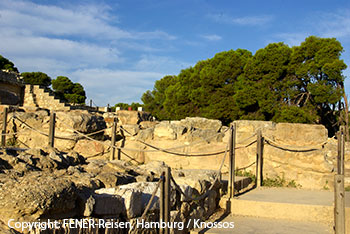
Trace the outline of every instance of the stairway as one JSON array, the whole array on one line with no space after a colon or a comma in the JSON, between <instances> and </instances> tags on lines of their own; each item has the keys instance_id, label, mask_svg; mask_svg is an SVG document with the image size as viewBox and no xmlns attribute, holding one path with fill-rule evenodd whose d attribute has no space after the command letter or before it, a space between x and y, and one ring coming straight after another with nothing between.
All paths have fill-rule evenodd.
<instances>
[{"instance_id":1,"label":"stairway","mask_svg":"<svg viewBox=\"0 0 350 234\"><path fill-rule=\"evenodd\" d=\"M229 201L231 212L227 217L223 218L220 222L235 222L235 228L230 230L224 229L197 230L191 233L333 233L334 217L334 192L328 191L317 191L288 188L267 188L264 187L252 190L244 194L242 194ZM346 212L345 221L346 219L346 233L350 233L350 192L346 192L345 198Z\"/></svg>"},{"instance_id":2,"label":"stairway","mask_svg":"<svg viewBox=\"0 0 350 234\"><path fill-rule=\"evenodd\" d=\"M23 106L34 107L38 107L52 110L67 111L71 110L71 106L68 104L55 97L53 93L43 88L38 85L25 85L24 98Z\"/></svg>"}]
</instances>

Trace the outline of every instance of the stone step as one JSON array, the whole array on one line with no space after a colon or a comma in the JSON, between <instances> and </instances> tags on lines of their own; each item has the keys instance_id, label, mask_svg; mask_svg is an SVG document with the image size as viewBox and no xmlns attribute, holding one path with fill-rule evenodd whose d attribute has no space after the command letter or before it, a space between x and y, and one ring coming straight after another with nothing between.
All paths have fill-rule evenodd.
<instances>
[{"instance_id":1,"label":"stone step","mask_svg":"<svg viewBox=\"0 0 350 234\"><path fill-rule=\"evenodd\" d=\"M299 221L284 220L280 220L265 218L248 217L238 216L233 216L229 215L225 217L218 220L222 224L223 228L199 228L191 231L190 234L200 234L204 233L209 234L225 233L227 234L231 233L240 234L254 233L261 234L322 234L330 234L334 233L333 228L326 224L321 223L317 222ZM225 227L233 222L234 228Z\"/></svg>"},{"instance_id":2,"label":"stone step","mask_svg":"<svg viewBox=\"0 0 350 234\"><path fill-rule=\"evenodd\" d=\"M236 191L240 191L245 189L249 187L249 185L253 183L252 179L248 177L240 176L235 176L235 189ZM223 186L223 191L226 193L228 189L228 179L229 175L227 174L222 174L221 179Z\"/></svg>"},{"instance_id":3,"label":"stone step","mask_svg":"<svg viewBox=\"0 0 350 234\"><path fill-rule=\"evenodd\" d=\"M225 218L221 218L219 222L226 222L233 221L235 225L234 229L197 229L190 233L333 233L334 217L334 192L328 191L317 191L288 188L263 188L256 188L240 195L232 199L222 199L220 202L221 207L229 206L231 213ZM350 234L350 192L345 192L346 217L345 215L347 233Z\"/></svg>"},{"instance_id":4,"label":"stone step","mask_svg":"<svg viewBox=\"0 0 350 234\"><path fill-rule=\"evenodd\" d=\"M260 189L255 189L234 199L231 200L231 211L232 215L246 216L267 218L284 219L299 221L304 221L328 223L333 223L334 217L334 192L326 191L318 191L304 190L285 188L262 188ZM346 208L346 217L350 217L350 192L346 192L345 198ZM350 218L348 218L347 224L350 229Z\"/></svg>"}]
</instances>

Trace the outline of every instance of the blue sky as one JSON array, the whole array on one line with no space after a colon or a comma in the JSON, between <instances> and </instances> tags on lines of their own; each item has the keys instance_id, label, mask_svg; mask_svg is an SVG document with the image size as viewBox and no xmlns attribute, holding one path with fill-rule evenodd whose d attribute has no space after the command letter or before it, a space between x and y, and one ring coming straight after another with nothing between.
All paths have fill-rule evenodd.
<instances>
[{"instance_id":1,"label":"blue sky","mask_svg":"<svg viewBox=\"0 0 350 234\"><path fill-rule=\"evenodd\" d=\"M99 106L121 102L138 102L145 91L153 88L154 82L166 75L177 75L182 69L195 65L198 61L213 57L216 53L227 50L241 48L254 52L270 43L282 41L291 46L298 45L308 36L335 37L341 42L345 50L342 57L350 67L350 1L300 0L291 1L275 0L270 1L194 0L127 0L103 1L83 0L79 1L25 0L0 0L0 54L14 62L21 72L41 71L46 73L52 78L62 75L82 84L87 92L88 99L92 99ZM344 72L346 78L346 92L350 93L350 68Z\"/></svg>"}]
</instances>

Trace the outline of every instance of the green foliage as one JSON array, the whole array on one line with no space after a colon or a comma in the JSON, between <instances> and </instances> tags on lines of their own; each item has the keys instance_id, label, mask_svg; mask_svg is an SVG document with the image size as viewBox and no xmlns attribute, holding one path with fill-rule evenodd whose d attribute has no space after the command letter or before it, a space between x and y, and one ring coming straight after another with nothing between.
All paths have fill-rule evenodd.
<instances>
[{"instance_id":1,"label":"green foliage","mask_svg":"<svg viewBox=\"0 0 350 234\"><path fill-rule=\"evenodd\" d=\"M345 191L350 192L350 186L346 186L348 187L345 187Z\"/></svg>"},{"instance_id":2,"label":"green foliage","mask_svg":"<svg viewBox=\"0 0 350 234\"><path fill-rule=\"evenodd\" d=\"M256 176L251 172L249 171L236 169L235 171L235 175L238 176L248 177L251 178L252 181L255 181L256 180Z\"/></svg>"},{"instance_id":3,"label":"green foliage","mask_svg":"<svg viewBox=\"0 0 350 234\"><path fill-rule=\"evenodd\" d=\"M286 182L285 181L284 177L280 177L278 176L275 178L267 178L263 180L262 185L268 187L283 187Z\"/></svg>"},{"instance_id":4,"label":"green foliage","mask_svg":"<svg viewBox=\"0 0 350 234\"><path fill-rule=\"evenodd\" d=\"M47 88L51 85L51 79L47 74L40 72L25 72L20 75L23 77L24 81L26 84L39 85L43 86Z\"/></svg>"},{"instance_id":5,"label":"green foliage","mask_svg":"<svg viewBox=\"0 0 350 234\"><path fill-rule=\"evenodd\" d=\"M112 107L112 111L115 111L116 107L120 107L123 110L128 110L129 106L130 108L131 106L132 110L137 110L139 106L140 107L142 107L145 105L138 103L136 103L132 102L131 104L123 103L118 103L114 105L116 106Z\"/></svg>"},{"instance_id":6,"label":"green foliage","mask_svg":"<svg viewBox=\"0 0 350 234\"><path fill-rule=\"evenodd\" d=\"M284 187L299 188L302 186L298 184L294 181L295 180L287 181L285 179L283 174L282 177L278 176L274 178L267 178L263 180L262 185L268 187Z\"/></svg>"},{"instance_id":7,"label":"green foliage","mask_svg":"<svg viewBox=\"0 0 350 234\"><path fill-rule=\"evenodd\" d=\"M338 121L335 106L342 98L344 87L344 80L343 71L346 67L345 62L339 58L344 49L335 38L322 38L310 36L300 45L291 48L283 43L272 43L259 50L253 55L249 51L240 49L217 53L213 58L198 62L195 66L183 70L176 76L166 76L156 82L152 91L145 92L142 97L145 109L161 120L170 119L180 119L190 116L199 116L209 118L220 119L225 125L238 119L263 120L281 122L314 123L324 124L328 128L329 136L333 135Z\"/></svg>"},{"instance_id":8,"label":"green foliage","mask_svg":"<svg viewBox=\"0 0 350 234\"><path fill-rule=\"evenodd\" d=\"M17 72L18 72L18 70L11 61L4 57L0 55L0 69L3 70L3 69L6 70Z\"/></svg>"},{"instance_id":9,"label":"green foliage","mask_svg":"<svg viewBox=\"0 0 350 234\"><path fill-rule=\"evenodd\" d=\"M63 76L58 76L56 79L52 80L52 87L55 92L60 93L66 94L71 93L74 87L74 83L67 77Z\"/></svg>"},{"instance_id":10,"label":"green foliage","mask_svg":"<svg viewBox=\"0 0 350 234\"><path fill-rule=\"evenodd\" d=\"M79 83L73 83L68 77L62 76L58 76L56 79L52 80L52 87L55 92L56 95L62 99L70 103L73 103L84 104L86 99L86 95L83 86Z\"/></svg>"},{"instance_id":11,"label":"green foliage","mask_svg":"<svg viewBox=\"0 0 350 234\"><path fill-rule=\"evenodd\" d=\"M323 187L324 190L329 190L328 184L328 180L326 180L325 185Z\"/></svg>"},{"instance_id":12,"label":"green foliage","mask_svg":"<svg viewBox=\"0 0 350 234\"><path fill-rule=\"evenodd\" d=\"M6 146L13 147L19 147L20 144L19 143L16 137L12 137L8 139L7 138L6 145Z\"/></svg>"}]
</instances>

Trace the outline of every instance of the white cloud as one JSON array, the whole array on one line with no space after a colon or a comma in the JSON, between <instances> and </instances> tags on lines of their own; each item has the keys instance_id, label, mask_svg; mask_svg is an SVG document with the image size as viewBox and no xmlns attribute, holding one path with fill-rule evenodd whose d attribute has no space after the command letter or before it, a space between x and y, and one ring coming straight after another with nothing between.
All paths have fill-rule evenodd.
<instances>
[{"instance_id":1,"label":"white cloud","mask_svg":"<svg viewBox=\"0 0 350 234\"><path fill-rule=\"evenodd\" d=\"M279 40L290 46L297 46L301 44L308 36L311 36L307 33L280 33L275 35L275 37ZM277 42L275 41L271 41L268 43Z\"/></svg>"},{"instance_id":2,"label":"white cloud","mask_svg":"<svg viewBox=\"0 0 350 234\"><path fill-rule=\"evenodd\" d=\"M211 35L201 35L201 37L209 41L218 41L222 39L222 37L218 35L214 34L209 34Z\"/></svg>"},{"instance_id":3,"label":"white cloud","mask_svg":"<svg viewBox=\"0 0 350 234\"><path fill-rule=\"evenodd\" d=\"M83 85L88 94L88 98L93 100L98 105L106 105L106 103L113 105L120 102L131 102L139 100L144 92L148 89L152 89L155 81L163 77L165 74L154 72L134 71L124 70L102 69L81 69L70 74L71 77L75 77L76 80Z\"/></svg>"},{"instance_id":4,"label":"white cloud","mask_svg":"<svg viewBox=\"0 0 350 234\"><path fill-rule=\"evenodd\" d=\"M321 14L321 20L317 23L316 23L318 30L323 37L328 37L345 38L350 36L350 9L342 9L342 10L335 13L331 13Z\"/></svg>"},{"instance_id":5,"label":"white cloud","mask_svg":"<svg viewBox=\"0 0 350 234\"><path fill-rule=\"evenodd\" d=\"M167 73L167 75L174 75L178 74L181 70L186 68L192 65L192 64L187 63L174 59L170 57L164 56L146 55L142 55L139 61L136 63L135 68L140 71L145 71L158 72Z\"/></svg>"},{"instance_id":6,"label":"white cloud","mask_svg":"<svg viewBox=\"0 0 350 234\"><path fill-rule=\"evenodd\" d=\"M162 78L163 74L150 69L151 59L147 65L146 60L140 61L139 66L132 64L129 69L120 70L122 66L126 68L128 62L134 59L129 51L157 52L166 50L167 42L178 38L160 30L153 30L146 32L141 32L130 29L122 29L118 17L112 15L109 7L103 4L89 5L66 5L62 7L58 5L43 5L24 0L0 0L0 54L10 59L14 62L21 72L28 71L43 71L53 78L59 75L69 76L74 82L80 82L87 91L87 95L100 105L113 104L117 102L130 102L140 100L141 95L148 89L152 89L155 80ZM155 62L153 70L156 71Z\"/></svg>"},{"instance_id":7,"label":"white cloud","mask_svg":"<svg viewBox=\"0 0 350 234\"><path fill-rule=\"evenodd\" d=\"M207 16L217 22L235 25L248 26L260 26L265 25L272 21L273 17L269 15L252 16L236 17L224 14L210 14Z\"/></svg>"},{"instance_id":8,"label":"white cloud","mask_svg":"<svg viewBox=\"0 0 350 234\"><path fill-rule=\"evenodd\" d=\"M98 39L105 40L128 39L142 40L147 39L175 40L176 37L159 30L148 32L135 32L123 30L116 25L119 21L115 16L111 16L109 12L109 7L100 4L74 7L70 8L63 8L52 5L43 5L32 3L28 1L12 0L2 0L0 3L0 30L7 30L15 27L18 33L25 34L27 33L35 35L60 36L66 36L87 37L94 40Z\"/></svg>"}]
</instances>

